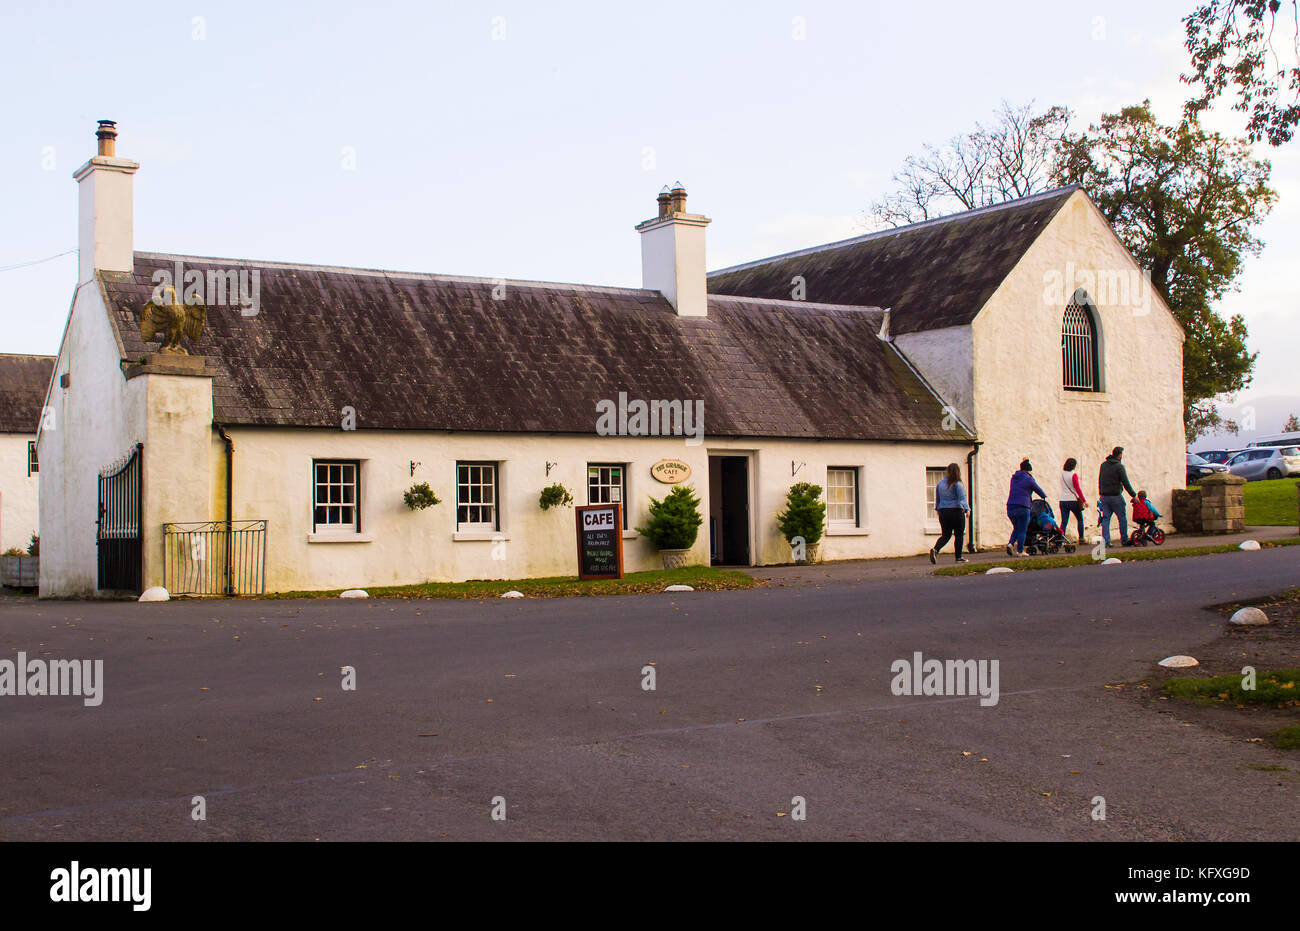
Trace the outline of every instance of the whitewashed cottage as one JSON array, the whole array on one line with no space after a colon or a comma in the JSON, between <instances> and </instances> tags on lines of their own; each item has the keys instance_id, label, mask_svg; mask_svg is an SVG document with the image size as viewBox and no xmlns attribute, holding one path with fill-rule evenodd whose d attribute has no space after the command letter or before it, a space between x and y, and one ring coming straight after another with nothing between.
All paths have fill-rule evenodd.
<instances>
[{"instance_id":1,"label":"whitewashed cottage","mask_svg":"<svg viewBox=\"0 0 1300 931\"><path fill-rule=\"evenodd\" d=\"M931 504L936 471L954 460L972 472L975 537L985 546L1006 540L1006 482L1023 455L1033 458L1046 485L1069 454L1091 475L1110 446L1126 445L1129 470L1164 510L1183 473L1180 329L1083 191L1072 189L706 274L705 217L687 212L685 190L660 193L655 216L640 223L643 287L617 288L190 256L134 249L131 192L137 164L116 155L114 124L102 122L99 152L75 173L81 192L79 279L46 404L59 426L39 434L43 596L81 596L164 585L177 592L308 590L442 580L573 575L576 562L572 511L538 507L541 489L559 482L580 502L622 504L627 570L659 567L658 553L637 531L650 503L680 478L700 495L705 523L691 556L698 563L761 565L791 561L774 519L792 482L810 481L827 488L829 523L822 556L829 560L923 553L938 532ZM176 288L178 315L170 332L144 309L168 282ZM183 337L188 291L203 299L207 318L196 340ZM402 494L426 481L441 502L425 510L409 510ZM189 356L159 352L159 337L182 339Z\"/></svg>"}]
</instances>

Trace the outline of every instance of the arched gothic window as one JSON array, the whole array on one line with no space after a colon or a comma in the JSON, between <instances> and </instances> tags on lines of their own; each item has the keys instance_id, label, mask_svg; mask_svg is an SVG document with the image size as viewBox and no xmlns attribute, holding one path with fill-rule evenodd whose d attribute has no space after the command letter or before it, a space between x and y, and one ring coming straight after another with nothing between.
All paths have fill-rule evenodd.
<instances>
[{"instance_id":1,"label":"arched gothic window","mask_svg":"<svg viewBox=\"0 0 1300 931\"><path fill-rule=\"evenodd\" d=\"M1079 292L1073 298L1064 311L1062 330L1063 387L1067 390L1086 391L1100 391L1098 375L1098 336L1093 312L1086 294Z\"/></svg>"}]
</instances>

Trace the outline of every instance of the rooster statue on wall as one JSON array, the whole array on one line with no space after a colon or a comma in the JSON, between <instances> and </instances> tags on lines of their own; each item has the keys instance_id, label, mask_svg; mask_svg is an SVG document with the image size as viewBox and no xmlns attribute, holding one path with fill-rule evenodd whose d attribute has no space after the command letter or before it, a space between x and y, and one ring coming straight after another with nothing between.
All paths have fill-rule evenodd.
<instances>
[{"instance_id":1,"label":"rooster statue on wall","mask_svg":"<svg viewBox=\"0 0 1300 931\"><path fill-rule=\"evenodd\" d=\"M187 350L180 344L183 336L196 343L206 322L206 307L201 300L188 304L179 304L174 288L168 285L163 293L164 298L170 296L170 304L151 300L144 306L140 319L140 334L145 343L161 340L160 353L188 355Z\"/></svg>"}]
</instances>

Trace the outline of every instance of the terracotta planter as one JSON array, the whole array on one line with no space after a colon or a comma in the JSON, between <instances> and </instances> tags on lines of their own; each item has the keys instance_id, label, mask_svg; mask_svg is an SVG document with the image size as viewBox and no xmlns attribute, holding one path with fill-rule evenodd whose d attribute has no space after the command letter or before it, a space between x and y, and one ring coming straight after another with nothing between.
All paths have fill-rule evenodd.
<instances>
[{"instance_id":1,"label":"terracotta planter","mask_svg":"<svg viewBox=\"0 0 1300 931\"><path fill-rule=\"evenodd\" d=\"M665 571L666 570L685 568L689 563L691 549L664 549L660 551Z\"/></svg>"}]
</instances>

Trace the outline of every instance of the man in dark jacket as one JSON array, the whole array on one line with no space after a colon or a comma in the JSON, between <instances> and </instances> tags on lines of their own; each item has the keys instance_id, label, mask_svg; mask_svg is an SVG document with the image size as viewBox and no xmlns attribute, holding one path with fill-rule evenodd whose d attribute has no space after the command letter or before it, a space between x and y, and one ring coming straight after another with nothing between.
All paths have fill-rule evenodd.
<instances>
[{"instance_id":1,"label":"man in dark jacket","mask_svg":"<svg viewBox=\"0 0 1300 931\"><path fill-rule=\"evenodd\" d=\"M1117 446L1102 464L1099 473L1099 505L1103 538L1107 547L1111 546L1110 531L1110 518L1112 514L1118 516L1122 546L1131 546L1128 536L1126 508L1122 492L1126 489L1130 497L1137 497L1130 483L1122 461L1123 447Z\"/></svg>"}]
</instances>

